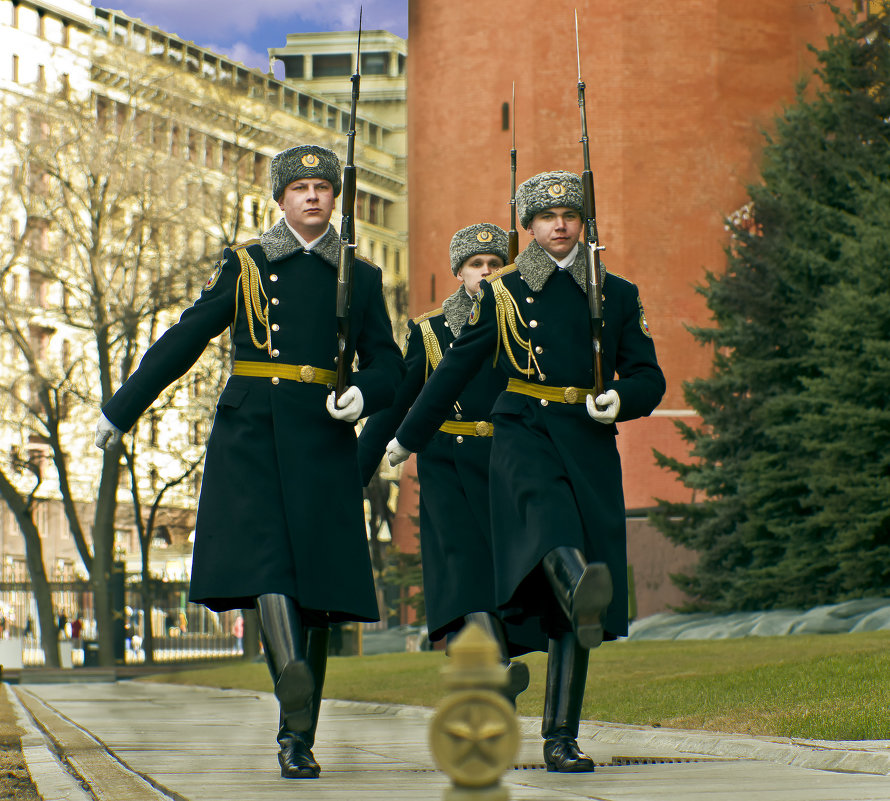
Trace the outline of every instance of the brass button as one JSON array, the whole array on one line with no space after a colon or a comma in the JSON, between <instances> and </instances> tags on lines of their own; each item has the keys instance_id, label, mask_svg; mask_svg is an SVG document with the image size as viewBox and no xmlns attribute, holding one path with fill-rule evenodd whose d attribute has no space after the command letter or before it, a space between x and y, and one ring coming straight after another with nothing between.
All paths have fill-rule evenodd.
<instances>
[{"instance_id":1,"label":"brass button","mask_svg":"<svg viewBox=\"0 0 890 801\"><path fill-rule=\"evenodd\" d=\"M280 326L276 323L273 323L275 324L272 324L271 329L276 332L279 331Z\"/></svg>"},{"instance_id":2,"label":"brass button","mask_svg":"<svg viewBox=\"0 0 890 801\"><path fill-rule=\"evenodd\" d=\"M453 343L450 343L449 346L449 348L452 348L453 347Z\"/></svg>"},{"instance_id":3,"label":"brass button","mask_svg":"<svg viewBox=\"0 0 890 801\"><path fill-rule=\"evenodd\" d=\"M278 281L278 275L276 274L272 274L270 275L270 279L273 283L274 282Z\"/></svg>"},{"instance_id":4,"label":"brass button","mask_svg":"<svg viewBox=\"0 0 890 801\"><path fill-rule=\"evenodd\" d=\"M279 377L275 376L271 378L271 383L274 383L272 384L277 385L278 384L280 380Z\"/></svg>"},{"instance_id":5,"label":"brass button","mask_svg":"<svg viewBox=\"0 0 890 801\"><path fill-rule=\"evenodd\" d=\"M534 302L534 298L530 296L529 296L527 297L526 298L526 302L530 304Z\"/></svg>"},{"instance_id":6,"label":"brass button","mask_svg":"<svg viewBox=\"0 0 890 801\"><path fill-rule=\"evenodd\" d=\"M271 352L271 356L274 357L278 357L279 355L279 350L277 349L273 349Z\"/></svg>"},{"instance_id":7,"label":"brass button","mask_svg":"<svg viewBox=\"0 0 890 801\"><path fill-rule=\"evenodd\" d=\"M274 305L278 305L279 303L279 299L276 297L272 297L270 300L271 304Z\"/></svg>"},{"instance_id":8,"label":"brass button","mask_svg":"<svg viewBox=\"0 0 890 801\"><path fill-rule=\"evenodd\" d=\"M306 383L312 383L315 378L315 368L309 365L305 365L301 367L300 374L300 380Z\"/></svg>"},{"instance_id":9,"label":"brass button","mask_svg":"<svg viewBox=\"0 0 890 801\"><path fill-rule=\"evenodd\" d=\"M463 437L462 435L458 435L456 438L457 443L459 443L459 444L463 442Z\"/></svg>"},{"instance_id":10,"label":"brass button","mask_svg":"<svg viewBox=\"0 0 890 801\"><path fill-rule=\"evenodd\" d=\"M477 436L488 436L490 433L490 424L486 421L478 421L475 427L475 431Z\"/></svg>"},{"instance_id":11,"label":"brass button","mask_svg":"<svg viewBox=\"0 0 890 801\"><path fill-rule=\"evenodd\" d=\"M564 392L564 398L567 403L571 404L575 404L578 399L578 389L575 387L567 387Z\"/></svg>"},{"instance_id":12,"label":"brass button","mask_svg":"<svg viewBox=\"0 0 890 801\"><path fill-rule=\"evenodd\" d=\"M542 373L538 375L538 380L542 382L546 380L546 375Z\"/></svg>"},{"instance_id":13,"label":"brass button","mask_svg":"<svg viewBox=\"0 0 890 801\"><path fill-rule=\"evenodd\" d=\"M446 321L445 320L444 325L445 327L449 327L449 323Z\"/></svg>"},{"instance_id":14,"label":"brass button","mask_svg":"<svg viewBox=\"0 0 890 801\"><path fill-rule=\"evenodd\" d=\"M541 399L540 401L541 405L546 407L547 406L549 405L549 401L546 399Z\"/></svg>"},{"instance_id":15,"label":"brass button","mask_svg":"<svg viewBox=\"0 0 890 801\"><path fill-rule=\"evenodd\" d=\"M459 412L455 415L455 419L459 421L462 420L462 416Z\"/></svg>"},{"instance_id":16,"label":"brass button","mask_svg":"<svg viewBox=\"0 0 890 801\"><path fill-rule=\"evenodd\" d=\"M535 347L535 352L536 354L540 354L543 353L543 349L541 345Z\"/></svg>"},{"instance_id":17,"label":"brass button","mask_svg":"<svg viewBox=\"0 0 890 801\"><path fill-rule=\"evenodd\" d=\"M538 324L539 323L535 320L531 320L529 323L529 327L532 328L536 328Z\"/></svg>"}]
</instances>

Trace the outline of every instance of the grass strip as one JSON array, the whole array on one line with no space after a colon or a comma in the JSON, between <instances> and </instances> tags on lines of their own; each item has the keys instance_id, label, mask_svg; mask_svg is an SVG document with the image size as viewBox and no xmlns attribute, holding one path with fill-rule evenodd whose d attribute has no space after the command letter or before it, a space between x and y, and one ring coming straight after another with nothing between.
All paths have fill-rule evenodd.
<instances>
[{"instance_id":1,"label":"grass strip","mask_svg":"<svg viewBox=\"0 0 890 801\"><path fill-rule=\"evenodd\" d=\"M823 740L874 740L890 738L890 631L851 634L813 635L697 641L652 641L608 643L591 653L583 718L613 722ZM447 690L439 672L448 659L442 652L425 652L330 658L324 696L331 698L428 706L435 706ZM271 676L263 663L237 662L218 667L155 675L149 680L271 692ZM530 687L519 699L518 711L522 716L542 714L546 654L525 655L532 677Z\"/></svg>"}]
</instances>

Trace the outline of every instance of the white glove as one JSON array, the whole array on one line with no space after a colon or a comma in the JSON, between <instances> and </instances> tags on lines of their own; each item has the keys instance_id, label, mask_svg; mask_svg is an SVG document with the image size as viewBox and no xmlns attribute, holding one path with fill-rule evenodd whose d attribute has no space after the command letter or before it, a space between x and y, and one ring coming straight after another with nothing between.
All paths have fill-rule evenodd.
<instances>
[{"instance_id":1,"label":"white glove","mask_svg":"<svg viewBox=\"0 0 890 801\"><path fill-rule=\"evenodd\" d=\"M335 392L330 393L326 401L326 407L332 418L345 421L350 423L354 423L360 418L363 407L363 397L358 387L349 386L335 403Z\"/></svg>"},{"instance_id":2,"label":"white glove","mask_svg":"<svg viewBox=\"0 0 890 801\"><path fill-rule=\"evenodd\" d=\"M116 446L121 440L123 432L119 429L102 413L97 424L95 443L97 447L103 450Z\"/></svg>"},{"instance_id":3,"label":"white glove","mask_svg":"<svg viewBox=\"0 0 890 801\"><path fill-rule=\"evenodd\" d=\"M589 416L598 422L605 424L610 424L614 422L618 415L620 406L620 399L616 390L611 389L596 397L595 402L593 396L588 394L586 400L586 406Z\"/></svg>"},{"instance_id":4,"label":"white glove","mask_svg":"<svg viewBox=\"0 0 890 801\"><path fill-rule=\"evenodd\" d=\"M401 445L397 439L393 438L386 446L386 453L390 466L394 467L408 459L412 452Z\"/></svg>"}]
</instances>

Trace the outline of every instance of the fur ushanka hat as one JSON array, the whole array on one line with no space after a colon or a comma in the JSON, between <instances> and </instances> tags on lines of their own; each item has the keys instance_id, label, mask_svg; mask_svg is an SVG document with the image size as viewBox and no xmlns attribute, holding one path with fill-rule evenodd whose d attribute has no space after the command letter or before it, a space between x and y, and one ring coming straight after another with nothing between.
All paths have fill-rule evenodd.
<instances>
[{"instance_id":1,"label":"fur ushanka hat","mask_svg":"<svg viewBox=\"0 0 890 801\"><path fill-rule=\"evenodd\" d=\"M339 196L342 184L340 160L332 150L316 145L299 145L278 153L272 159L270 169L273 198L277 201L290 183L303 178L315 178L327 180L332 184L335 197Z\"/></svg>"},{"instance_id":2,"label":"fur ushanka hat","mask_svg":"<svg viewBox=\"0 0 890 801\"><path fill-rule=\"evenodd\" d=\"M500 257L506 265L508 258L508 240L507 233L496 225L489 223L479 223L464 228L456 232L451 241L449 250L452 272L456 277L462 264L469 258L478 254L492 254Z\"/></svg>"},{"instance_id":3,"label":"fur ushanka hat","mask_svg":"<svg viewBox=\"0 0 890 801\"><path fill-rule=\"evenodd\" d=\"M536 214L551 208L564 207L574 209L583 215L584 201L581 181L578 175L565 171L551 171L536 175L520 184L516 192L516 204L521 226L526 229Z\"/></svg>"}]
</instances>

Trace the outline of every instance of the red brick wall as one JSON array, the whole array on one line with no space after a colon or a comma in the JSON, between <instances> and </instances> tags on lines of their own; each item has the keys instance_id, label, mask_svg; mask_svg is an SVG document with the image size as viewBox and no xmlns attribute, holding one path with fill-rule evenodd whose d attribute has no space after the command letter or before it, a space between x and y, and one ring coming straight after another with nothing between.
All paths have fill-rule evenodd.
<instances>
[{"instance_id":1,"label":"red brick wall","mask_svg":"<svg viewBox=\"0 0 890 801\"><path fill-rule=\"evenodd\" d=\"M723 268L724 217L746 201L745 184L754 181L762 129L793 98L795 83L813 63L805 43L823 44L834 23L827 5L789 0L682 0L678 2L587 0L541 4L538 0L451 0L442 3L409 0L408 125L410 260L410 314L417 314L441 302L454 285L448 261L448 243L456 229L485 219L509 228L510 132L501 126L501 106L511 100L511 85L515 80L518 181L548 169L582 170L573 10L577 7L582 40L582 71L586 84L591 163L596 183L598 220L607 268L638 283L669 388L656 417L621 426L620 440L627 508L651 507L654 498L689 499L689 492L653 464L652 447L681 457L686 451L671 422L676 413L689 414L682 394L682 382L710 371L710 354L696 345L685 326L708 324L708 311L694 289L706 271ZM529 241L521 231L520 248Z\"/></svg>"}]
</instances>

